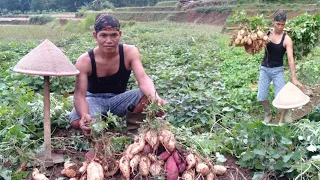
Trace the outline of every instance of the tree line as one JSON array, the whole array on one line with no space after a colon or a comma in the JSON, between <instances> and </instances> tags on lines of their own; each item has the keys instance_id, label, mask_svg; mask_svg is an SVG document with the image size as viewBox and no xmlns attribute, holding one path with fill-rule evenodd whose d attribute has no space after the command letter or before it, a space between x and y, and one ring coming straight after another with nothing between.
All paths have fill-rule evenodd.
<instances>
[{"instance_id":1,"label":"tree line","mask_svg":"<svg viewBox=\"0 0 320 180\"><path fill-rule=\"evenodd\" d=\"M169 1L167 0L0 0L0 10L9 12L18 11L24 13L31 11L35 12L40 11L48 11L46 12L55 11L62 11L75 12L79 9L83 7L87 9L97 10L106 9L104 8L124 7L147 6L153 6L157 3L163 1Z\"/></svg>"}]
</instances>

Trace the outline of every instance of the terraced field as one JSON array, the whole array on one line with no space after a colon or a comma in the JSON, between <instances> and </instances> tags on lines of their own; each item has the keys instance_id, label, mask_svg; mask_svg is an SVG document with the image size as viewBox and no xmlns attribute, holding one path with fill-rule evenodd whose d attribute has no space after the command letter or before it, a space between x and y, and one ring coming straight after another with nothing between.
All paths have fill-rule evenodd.
<instances>
[{"instance_id":1,"label":"terraced field","mask_svg":"<svg viewBox=\"0 0 320 180\"><path fill-rule=\"evenodd\" d=\"M288 19L298 16L306 12L310 14L320 13L320 4L301 4L297 3L287 4L265 4L261 3L247 4L234 4L234 1L210 1L208 2L198 3L194 5L183 6L178 3L174 5L173 4L162 6L135 7L117 8L113 10L97 11L89 11L85 13L88 14L108 13L112 14L121 20L130 21L150 22L151 21L160 21L164 20L178 22L200 24L208 24L221 27L222 32L228 33L238 28L239 24L240 23L232 21L231 17L234 12L237 11L245 10L249 16L264 15L267 20L270 16L270 23L271 21L271 17L276 8L285 10L287 13ZM35 15L16 15L8 17L0 17L0 24L18 24L20 25L27 24L30 17ZM75 13L69 13L67 14L55 14L51 15L62 21L75 20L79 20L79 18L75 18Z\"/></svg>"}]
</instances>

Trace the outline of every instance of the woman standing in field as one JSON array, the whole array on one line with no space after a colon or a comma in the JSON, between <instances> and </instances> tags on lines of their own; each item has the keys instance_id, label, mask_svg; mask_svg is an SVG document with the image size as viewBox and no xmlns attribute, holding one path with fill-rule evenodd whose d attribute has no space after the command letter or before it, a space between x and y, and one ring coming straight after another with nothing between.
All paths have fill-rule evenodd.
<instances>
[{"instance_id":1,"label":"woman standing in field","mask_svg":"<svg viewBox=\"0 0 320 180\"><path fill-rule=\"evenodd\" d=\"M278 10L275 13L273 20L273 30L267 33L271 41L267 44L265 54L261 66L259 79L258 86L258 93L257 97L260 102L261 100L264 110L265 114L264 119L265 122L270 122L272 118L272 115L269 101L268 100L268 91L271 81L273 82L275 95L276 96L285 84L284 75L283 58L286 51L287 53L287 57L290 70L292 83L297 86L303 87L303 85L297 80L295 70L295 66L293 54L293 43L290 37L284 32L284 28L286 23L286 12ZM286 109L285 112L285 122L292 122L290 115Z\"/></svg>"}]
</instances>

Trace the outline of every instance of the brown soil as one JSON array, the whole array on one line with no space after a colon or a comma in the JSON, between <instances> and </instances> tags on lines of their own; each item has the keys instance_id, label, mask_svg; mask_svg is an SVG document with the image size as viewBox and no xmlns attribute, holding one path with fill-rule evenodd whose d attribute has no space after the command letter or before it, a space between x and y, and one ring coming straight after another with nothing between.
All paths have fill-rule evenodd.
<instances>
[{"instance_id":1,"label":"brown soil","mask_svg":"<svg viewBox=\"0 0 320 180\"><path fill-rule=\"evenodd\" d=\"M239 167L236 163L236 159L231 155L230 154L226 156L227 161L223 165L227 167L227 171L224 175L218 176L215 178L218 180L230 180L234 179L243 180L247 180L252 179L253 175L253 173L247 169Z\"/></svg>"},{"instance_id":2,"label":"brown soil","mask_svg":"<svg viewBox=\"0 0 320 180\"><path fill-rule=\"evenodd\" d=\"M220 26L224 25L225 21L227 18L231 13L232 12L219 12L203 13L199 13L194 10L193 10L186 13L180 13L175 16L172 20L174 21L181 22L193 23L198 24L206 24Z\"/></svg>"},{"instance_id":3,"label":"brown soil","mask_svg":"<svg viewBox=\"0 0 320 180\"><path fill-rule=\"evenodd\" d=\"M312 88L306 88L308 89L303 92L306 94L310 97L310 102L302 107L301 109L296 109L292 111L292 116L294 120L300 119L308 114L309 114L315 109L313 108L319 104L320 104L320 83L319 83Z\"/></svg>"}]
</instances>

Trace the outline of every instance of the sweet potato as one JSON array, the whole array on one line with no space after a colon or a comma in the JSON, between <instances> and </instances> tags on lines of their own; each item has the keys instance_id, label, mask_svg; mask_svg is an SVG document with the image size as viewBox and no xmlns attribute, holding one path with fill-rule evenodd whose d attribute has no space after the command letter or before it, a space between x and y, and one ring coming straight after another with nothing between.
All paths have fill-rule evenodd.
<instances>
[{"instance_id":1,"label":"sweet potato","mask_svg":"<svg viewBox=\"0 0 320 180\"><path fill-rule=\"evenodd\" d=\"M133 156L131 154L132 149L136 147L138 144L139 143L133 143L135 144L130 144L125 151L123 155L123 156L127 156L129 159L130 160ZM130 159L129 156L132 156Z\"/></svg>"},{"instance_id":2,"label":"sweet potato","mask_svg":"<svg viewBox=\"0 0 320 180\"><path fill-rule=\"evenodd\" d=\"M132 173L136 170L137 170L138 165L140 161L141 156L138 154L136 154L130 161L130 165Z\"/></svg>"},{"instance_id":3,"label":"sweet potato","mask_svg":"<svg viewBox=\"0 0 320 180\"><path fill-rule=\"evenodd\" d=\"M142 151L145 145L145 141L143 137L143 135L141 135L139 141L136 146L134 146L131 152L131 154L129 154L129 157L130 159L134 157L133 156L137 154Z\"/></svg>"},{"instance_id":4,"label":"sweet potato","mask_svg":"<svg viewBox=\"0 0 320 180\"><path fill-rule=\"evenodd\" d=\"M113 167L110 171L105 172L105 177L109 177L114 175L118 172L119 168L119 161L116 161Z\"/></svg>"},{"instance_id":5,"label":"sweet potato","mask_svg":"<svg viewBox=\"0 0 320 180\"><path fill-rule=\"evenodd\" d=\"M207 165L204 163L201 162L197 164L196 167L196 171L201 174L204 175L205 175L209 174L210 170L208 166L209 165Z\"/></svg>"},{"instance_id":6,"label":"sweet potato","mask_svg":"<svg viewBox=\"0 0 320 180\"><path fill-rule=\"evenodd\" d=\"M148 155L147 153L147 157L152 161L150 162L157 162L158 160L156 156L156 155L150 153Z\"/></svg>"},{"instance_id":7,"label":"sweet potato","mask_svg":"<svg viewBox=\"0 0 320 180\"><path fill-rule=\"evenodd\" d=\"M32 176L33 180L50 180L43 174L41 174L37 168L34 168L33 171Z\"/></svg>"},{"instance_id":8,"label":"sweet potato","mask_svg":"<svg viewBox=\"0 0 320 180\"><path fill-rule=\"evenodd\" d=\"M151 145L149 143L145 143L145 145L143 151L145 153L151 153L153 151Z\"/></svg>"},{"instance_id":9,"label":"sweet potato","mask_svg":"<svg viewBox=\"0 0 320 180\"><path fill-rule=\"evenodd\" d=\"M186 163L187 162L183 161L179 164L178 165L178 171L179 173L183 173L186 169Z\"/></svg>"},{"instance_id":10,"label":"sweet potato","mask_svg":"<svg viewBox=\"0 0 320 180\"><path fill-rule=\"evenodd\" d=\"M144 137L145 141L149 143L153 149L155 146L158 142L158 137L157 133L151 130L149 130L145 135Z\"/></svg>"},{"instance_id":11,"label":"sweet potato","mask_svg":"<svg viewBox=\"0 0 320 180\"><path fill-rule=\"evenodd\" d=\"M76 170L77 168L77 164L72 162L69 160L67 160L64 164L64 168L61 172L61 174L66 176L70 178L72 178L76 176L77 174Z\"/></svg>"},{"instance_id":12,"label":"sweet potato","mask_svg":"<svg viewBox=\"0 0 320 180\"><path fill-rule=\"evenodd\" d=\"M94 153L92 152L87 152L85 155L85 159L87 162L91 162L91 159L92 161L94 157Z\"/></svg>"},{"instance_id":13,"label":"sweet potato","mask_svg":"<svg viewBox=\"0 0 320 180\"><path fill-rule=\"evenodd\" d=\"M87 168L89 164L87 161L85 161L82 163L82 167L79 168L79 173L83 173L86 172Z\"/></svg>"},{"instance_id":14,"label":"sweet potato","mask_svg":"<svg viewBox=\"0 0 320 180\"><path fill-rule=\"evenodd\" d=\"M153 162L150 167L150 174L153 176L161 175L160 174L162 170L162 169L161 165L157 162Z\"/></svg>"},{"instance_id":15,"label":"sweet potato","mask_svg":"<svg viewBox=\"0 0 320 180\"><path fill-rule=\"evenodd\" d=\"M159 139L155 145L154 145L153 149L153 153L154 153L158 152L159 144L160 146L160 142Z\"/></svg>"},{"instance_id":16,"label":"sweet potato","mask_svg":"<svg viewBox=\"0 0 320 180\"><path fill-rule=\"evenodd\" d=\"M148 176L150 169L151 164L151 160L146 156L141 156L140 162L139 165L139 173L143 176Z\"/></svg>"},{"instance_id":17,"label":"sweet potato","mask_svg":"<svg viewBox=\"0 0 320 180\"><path fill-rule=\"evenodd\" d=\"M186 156L187 166L187 170L188 170L194 167L196 163L196 160L194 154L191 153Z\"/></svg>"},{"instance_id":18,"label":"sweet potato","mask_svg":"<svg viewBox=\"0 0 320 180\"><path fill-rule=\"evenodd\" d=\"M206 180L214 180L215 176L215 174L211 172L206 176Z\"/></svg>"},{"instance_id":19,"label":"sweet potato","mask_svg":"<svg viewBox=\"0 0 320 180\"><path fill-rule=\"evenodd\" d=\"M177 165L181 164L182 163L182 159L181 156L177 150L175 150L172 154L173 157Z\"/></svg>"},{"instance_id":20,"label":"sweet potato","mask_svg":"<svg viewBox=\"0 0 320 180\"><path fill-rule=\"evenodd\" d=\"M87 180L103 180L104 178L104 172L102 166L98 163L94 161L91 161L88 166L87 169Z\"/></svg>"},{"instance_id":21,"label":"sweet potato","mask_svg":"<svg viewBox=\"0 0 320 180\"><path fill-rule=\"evenodd\" d=\"M213 172L215 174L219 175L223 175L226 171L227 170L225 166L218 165L214 165Z\"/></svg>"},{"instance_id":22,"label":"sweet potato","mask_svg":"<svg viewBox=\"0 0 320 180\"><path fill-rule=\"evenodd\" d=\"M87 180L87 176L86 172L82 174L79 180Z\"/></svg>"},{"instance_id":23,"label":"sweet potato","mask_svg":"<svg viewBox=\"0 0 320 180\"><path fill-rule=\"evenodd\" d=\"M65 175L65 169L62 169L60 173L61 175Z\"/></svg>"},{"instance_id":24,"label":"sweet potato","mask_svg":"<svg viewBox=\"0 0 320 180\"><path fill-rule=\"evenodd\" d=\"M169 152L165 151L161 153L158 157L161 161L162 160L166 161L171 155Z\"/></svg>"},{"instance_id":25,"label":"sweet potato","mask_svg":"<svg viewBox=\"0 0 320 180\"><path fill-rule=\"evenodd\" d=\"M195 178L195 173L193 169L192 169L185 171L182 176L182 180L194 180Z\"/></svg>"},{"instance_id":26,"label":"sweet potato","mask_svg":"<svg viewBox=\"0 0 320 180\"><path fill-rule=\"evenodd\" d=\"M161 140L162 138L162 143L165 142L169 142L170 138L175 136L170 132L170 131L166 129L162 129L160 132L160 136L162 136Z\"/></svg>"},{"instance_id":27,"label":"sweet potato","mask_svg":"<svg viewBox=\"0 0 320 180\"><path fill-rule=\"evenodd\" d=\"M65 175L70 178L72 178L76 176L77 174L78 173L74 170L70 168L71 169L65 169Z\"/></svg>"},{"instance_id":28,"label":"sweet potato","mask_svg":"<svg viewBox=\"0 0 320 180\"><path fill-rule=\"evenodd\" d=\"M171 152L173 152L175 150L176 146L176 141L174 137L175 136L172 136L169 141L166 145L166 149L170 151Z\"/></svg>"},{"instance_id":29,"label":"sweet potato","mask_svg":"<svg viewBox=\"0 0 320 180\"><path fill-rule=\"evenodd\" d=\"M123 177L124 175L125 179L129 180L130 178L130 164L129 160L127 156L123 156L120 160L119 162L120 172L121 170Z\"/></svg>"},{"instance_id":30,"label":"sweet potato","mask_svg":"<svg viewBox=\"0 0 320 180\"><path fill-rule=\"evenodd\" d=\"M177 180L179 175L178 168L174 159L173 156L170 156L167 160L165 165L165 169L167 177L167 180Z\"/></svg>"},{"instance_id":31,"label":"sweet potato","mask_svg":"<svg viewBox=\"0 0 320 180\"><path fill-rule=\"evenodd\" d=\"M73 167L76 166L76 163L74 163L69 160L67 160L64 164L64 169L68 169Z\"/></svg>"}]
</instances>

